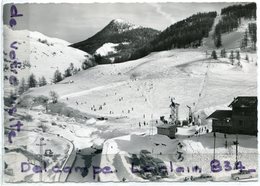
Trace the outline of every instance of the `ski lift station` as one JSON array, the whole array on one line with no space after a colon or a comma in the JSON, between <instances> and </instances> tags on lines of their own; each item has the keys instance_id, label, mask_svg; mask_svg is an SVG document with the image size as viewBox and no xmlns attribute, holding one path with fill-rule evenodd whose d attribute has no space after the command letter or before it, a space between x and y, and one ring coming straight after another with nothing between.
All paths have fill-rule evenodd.
<instances>
[{"instance_id":1,"label":"ski lift station","mask_svg":"<svg viewBox=\"0 0 260 186\"><path fill-rule=\"evenodd\" d=\"M157 127L157 134L165 135L172 139L175 138L175 134L177 131L177 127L188 125L200 125L201 123L201 119L197 116L194 115L195 107L195 103L188 105L184 103L182 104L177 103L174 98L171 98L171 104L169 105L170 109L170 114L168 120L166 120L164 116L161 116L160 119L159 124Z\"/></svg>"},{"instance_id":2,"label":"ski lift station","mask_svg":"<svg viewBox=\"0 0 260 186\"><path fill-rule=\"evenodd\" d=\"M173 99L171 99L170 110L171 108L171 113L169 119L169 121L165 120L164 117L161 117L161 121L159 122L164 123L157 126L157 134L165 135L169 137L170 139L174 139L175 138L175 134L177 129L177 124L179 116L179 106L181 105L173 101Z\"/></svg>"}]
</instances>

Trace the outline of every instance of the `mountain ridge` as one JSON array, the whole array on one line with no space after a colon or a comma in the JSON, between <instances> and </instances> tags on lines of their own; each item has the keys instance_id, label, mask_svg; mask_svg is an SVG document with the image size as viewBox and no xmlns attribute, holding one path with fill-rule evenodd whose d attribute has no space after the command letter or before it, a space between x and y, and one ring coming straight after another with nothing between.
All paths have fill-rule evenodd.
<instances>
[{"instance_id":1,"label":"mountain ridge","mask_svg":"<svg viewBox=\"0 0 260 186\"><path fill-rule=\"evenodd\" d=\"M160 31L150 28L135 25L126 21L119 19L114 19L109 22L106 26L94 35L87 39L77 43L70 45L72 47L77 48L91 54L95 54L96 50L106 43L111 43L118 44L117 48L116 46L117 53L107 56L106 60L99 62L102 63L108 63L116 61L120 58L129 58L129 53L131 53L135 50L154 38Z\"/></svg>"}]
</instances>

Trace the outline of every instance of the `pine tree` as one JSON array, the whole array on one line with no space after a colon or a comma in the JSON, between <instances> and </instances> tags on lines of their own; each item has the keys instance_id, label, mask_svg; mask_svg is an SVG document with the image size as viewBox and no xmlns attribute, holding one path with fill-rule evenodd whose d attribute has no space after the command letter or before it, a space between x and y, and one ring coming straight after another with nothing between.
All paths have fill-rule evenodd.
<instances>
[{"instance_id":1,"label":"pine tree","mask_svg":"<svg viewBox=\"0 0 260 186\"><path fill-rule=\"evenodd\" d=\"M248 31L246 30L244 34L244 37L242 41L241 48L246 48L248 45Z\"/></svg>"},{"instance_id":2,"label":"pine tree","mask_svg":"<svg viewBox=\"0 0 260 186\"><path fill-rule=\"evenodd\" d=\"M38 80L38 84L40 88L41 86L41 81L42 81L40 77Z\"/></svg>"},{"instance_id":3,"label":"pine tree","mask_svg":"<svg viewBox=\"0 0 260 186\"><path fill-rule=\"evenodd\" d=\"M74 68L74 64L72 63L70 63L70 67L69 67L72 72Z\"/></svg>"},{"instance_id":4,"label":"pine tree","mask_svg":"<svg viewBox=\"0 0 260 186\"><path fill-rule=\"evenodd\" d=\"M22 78L18 91L18 92L20 95L27 91L28 90L28 86L26 85L25 80L26 79Z\"/></svg>"},{"instance_id":5,"label":"pine tree","mask_svg":"<svg viewBox=\"0 0 260 186\"><path fill-rule=\"evenodd\" d=\"M44 76L42 76L42 86L48 85L47 84L47 82Z\"/></svg>"},{"instance_id":6,"label":"pine tree","mask_svg":"<svg viewBox=\"0 0 260 186\"><path fill-rule=\"evenodd\" d=\"M246 60L249 62L249 58L247 53L245 59Z\"/></svg>"},{"instance_id":7,"label":"pine tree","mask_svg":"<svg viewBox=\"0 0 260 186\"><path fill-rule=\"evenodd\" d=\"M233 50L232 50L229 57L230 60L232 65L234 64L234 54Z\"/></svg>"},{"instance_id":8,"label":"pine tree","mask_svg":"<svg viewBox=\"0 0 260 186\"><path fill-rule=\"evenodd\" d=\"M215 50L213 50L211 56L212 58L216 60L217 59L217 55Z\"/></svg>"},{"instance_id":9,"label":"pine tree","mask_svg":"<svg viewBox=\"0 0 260 186\"><path fill-rule=\"evenodd\" d=\"M39 85L40 87L43 86L47 85L47 82L44 76L43 75L40 79L39 77Z\"/></svg>"},{"instance_id":10,"label":"pine tree","mask_svg":"<svg viewBox=\"0 0 260 186\"><path fill-rule=\"evenodd\" d=\"M34 74L31 74L28 79L28 87L30 88L38 86L37 85L37 81Z\"/></svg>"},{"instance_id":11,"label":"pine tree","mask_svg":"<svg viewBox=\"0 0 260 186\"><path fill-rule=\"evenodd\" d=\"M63 80L62 75L59 70L56 70L54 74L53 82L55 83L59 82Z\"/></svg>"},{"instance_id":12,"label":"pine tree","mask_svg":"<svg viewBox=\"0 0 260 186\"><path fill-rule=\"evenodd\" d=\"M75 68L74 69L74 64L72 63L70 63L70 66L65 70L64 77L68 77L73 75L77 73L76 71L78 70Z\"/></svg>"},{"instance_id":13,"label":"pine tree","mask_svg":"<svg viewBox=\"0 0 260 186\"><path fill-rule=\"evenodd\" d=\"M225 48L221 50L221 54L220 54L222 58L226 58L226 52Z\"/></svg>"},{"instance_id":14,"label":"pine tree","mask_svg":"<svg viewBox=\"0 0 260 186\"><path fill-rule=\"evenodd\" d=\"M240 63L240 52L238 51L236 51L236 58Z\"/></svg>"},{"instance_id":15,"label":"pine tree","mask_svg":"<svg viewBox=\"0 0 260 186\"><path fill-rule=\"evenodd\" d=\"M257 28L256 23L249 23L248 26L248 31L252 42L252 46L253 50L256 50L256 45L257 39L256 35L257 36L256 30Z\"/></svg>"},{"instance_id":16,"label":"pine tree","mask_svg":"<svg viewBox=\"0 0 260 186\"><path fill-rule=\"evenodd\" d=\"M216 32L214 43L215 41L215 46L218 48L222 46L222 43L221 34L219 31L217 34Z\"/></svg>"},{"instance_id":17,"label":"pine tree","mask_svg":"<svg viewBox=\"0 0 260 186\"><path fill-rule=\"evenodd\" d=\"M68 77L72 76L72 74L70 68L69 68L65 70L64 77Z\"/></svg>"}]
</instances>

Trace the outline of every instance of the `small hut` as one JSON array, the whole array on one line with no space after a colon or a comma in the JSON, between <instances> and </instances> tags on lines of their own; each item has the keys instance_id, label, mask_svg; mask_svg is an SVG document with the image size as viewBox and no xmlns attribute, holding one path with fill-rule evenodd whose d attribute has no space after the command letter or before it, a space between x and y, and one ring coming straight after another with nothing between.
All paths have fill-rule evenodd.
<instances>
[{"instance_id":1,"label":"small hut","mask_svg":"<svg viewBox=\"0 0 260 186\"><path fill-rule=\"evenodd\" d=\"M157 134L164 135L168 136L170 139L174 139L175 137L176 129L176 125L167 124L163 124L158 126L157 127Z\"/></svg>"}]
</instances>

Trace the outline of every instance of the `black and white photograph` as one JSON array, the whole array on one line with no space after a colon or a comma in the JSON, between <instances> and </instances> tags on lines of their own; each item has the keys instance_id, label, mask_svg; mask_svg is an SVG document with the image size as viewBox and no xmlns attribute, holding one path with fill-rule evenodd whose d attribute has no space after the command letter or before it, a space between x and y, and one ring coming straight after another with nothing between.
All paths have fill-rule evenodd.
<instances>
[{"instance_id":1,"label":"black and white photograph","mask_svg":"<svg viewBox=\"0 0 260 186\"><path fill-rule=\"evenodd\" d=\"M126 182L148 183L155 182L244 182L258 182L258 139L257 58L257 3L253 1L237 2L176 2L172 1L160 2L113 2L98 3L94 2L82 3L38 3L28 1L27 3L16 2L3 4L3 19L2 32L3 36L2 73L3 96L2 117L2 171L4 183L88 183L108 182L107 184Z\"/></svg>"}]
</instances>

